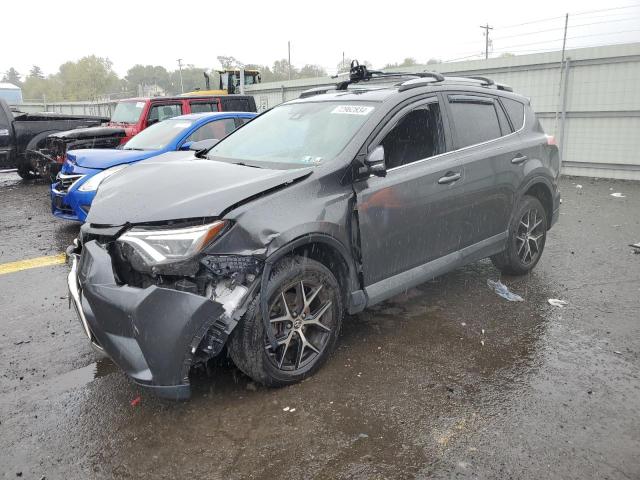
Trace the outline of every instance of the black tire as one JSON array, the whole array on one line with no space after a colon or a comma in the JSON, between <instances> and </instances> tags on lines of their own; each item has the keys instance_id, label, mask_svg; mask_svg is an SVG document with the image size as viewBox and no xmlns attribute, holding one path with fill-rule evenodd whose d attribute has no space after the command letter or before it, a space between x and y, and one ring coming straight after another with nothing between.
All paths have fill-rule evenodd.
<instances>
[{"instance_id":1,"label":"black tire","mask_svg":"<svg viewBox=\"0 0 640 480\"><path fill-rule=\"evenodd\" d=\"M495 266L503 273L511 275L524 275L531 271L537 264L544 250L548 225L547 213L540 201L535 197L524 195L520 201L511 220L506 250L490 258Z\"/></svg>"},{"instance_id":2,"label":"black tire","mask_svg":"<svg viewBox=\"0 0 640 480\"><path fill-rule=\"evenodd\" d=\"M268 341L259 308L259 293L252 301L247 311L233 332L228 345L229 354L237 367L254 380L267 386L286 386L300 381L316 372L327 359L335 346L341 326L343 313L342 298L338 283L329 269L317 261L299 256L285 258L273 268L267 287L267 295L272 328L281 345L274 352ZM300 284L305 294L300 294Z\"/></svg>"},{"instance_id":3,"label":"black tire","mask_svg":"<svg viewBox=\"0 0 640 480\"><path fill-rule=\"evenodd\" d=\"M25 163L20 163L17 168L17 172L20 177L25 180L31 180L37 178L38 176L32 171L30 166Z\"/></svg>"}]
</instances>

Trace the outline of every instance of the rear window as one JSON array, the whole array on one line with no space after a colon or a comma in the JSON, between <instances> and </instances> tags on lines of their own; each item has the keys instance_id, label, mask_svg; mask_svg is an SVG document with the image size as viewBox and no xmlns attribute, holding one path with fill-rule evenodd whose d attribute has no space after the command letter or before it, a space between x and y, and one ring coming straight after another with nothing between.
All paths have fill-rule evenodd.
<instances>
[{"instance_id":1,"label":"rear window","mask_svg":"<svg viewBox=\"0 0 640 480\"><path fill-rule=\"evenodd\" d=\"M502 136L501 130L495 106L491 99L486 99L482 97L476 98L465 96L450 96L449 98L451 111L459 144L457 148L460 148L488 141Z\"/></svg>"},{"instance_id":2,"label":"rear window","mask_svg":"<svg viewBox=\"0 0 640 480\"><path fill-rule=\"evenodd\" d=\"M501 98L501 101L504 106L506 111L508 115L514 130L518 130L523 127L524 119L524 105L517 101L511 99L505 98Z\"/></svg>"}]
</instances>

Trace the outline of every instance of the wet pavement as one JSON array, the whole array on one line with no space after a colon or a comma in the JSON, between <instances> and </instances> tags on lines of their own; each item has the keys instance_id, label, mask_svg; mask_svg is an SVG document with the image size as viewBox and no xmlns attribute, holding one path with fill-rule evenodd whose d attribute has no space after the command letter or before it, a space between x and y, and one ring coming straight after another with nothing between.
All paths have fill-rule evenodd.
<instances>
[{"instance_id":1,"label":"wet pavement","mask_svg":"<svg viewBox=\"0 0 640 480\"><path fill-rule=\"evenodd\" d=\"M300 384L284 389L267 389L257 385L228 364L193 372L194 394L191 401L180 403L161 401L135 387L110 361L93 352L67 303L64 264L0 275L0 472L3 478L294 478L587 478L640 479L640 259L627 244L640 241L640 183L570 178L562 181L563 205L559 224L551 230L543 258L532 274L524 278L502 277L502 281L525 302L507 302L487 287L487 279L501 278L489 261L481 261L434 280L346 320L337 351L319 373ZM46 184L22 183L15 174L0 174L0 263L61 253L77 232L77 227L50 217ZM568 301L564 309L548 305L549 297Z\"/></svg>"}]
</instances>

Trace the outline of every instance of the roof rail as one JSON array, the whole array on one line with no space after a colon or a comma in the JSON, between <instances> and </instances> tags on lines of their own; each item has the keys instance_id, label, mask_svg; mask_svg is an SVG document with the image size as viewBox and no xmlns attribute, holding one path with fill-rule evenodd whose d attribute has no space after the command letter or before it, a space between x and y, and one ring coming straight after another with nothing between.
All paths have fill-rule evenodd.
<instances>
[{"instance_id":1,"label":"roof rail","mask_svg":"<svg viewBox=\"0 0 640 480\"><path fill-rule=\"evenodd\" d=\"M488 86L495 85L495 83L492 79L482 76L463 76L460 78L465 78L482 81L484 86Z\"/></svg>"},{"instance_id":2,"label":"roof rail","mask_svg":"<svg viewBox=\"0 0 640 480\"><path fill-rule=\"evenodd\" d=\"M445 77L436 72L388 72L368 70L366 65L360 65L357 60L353 60L351 63L349 75L349 79L338 83L336 86L336 90L346 90L350 84L373 79L396 77L407 77L407 76L419 78L428 77L435 79L436 82L444 81Z\"/></svg>"}]
</instances>

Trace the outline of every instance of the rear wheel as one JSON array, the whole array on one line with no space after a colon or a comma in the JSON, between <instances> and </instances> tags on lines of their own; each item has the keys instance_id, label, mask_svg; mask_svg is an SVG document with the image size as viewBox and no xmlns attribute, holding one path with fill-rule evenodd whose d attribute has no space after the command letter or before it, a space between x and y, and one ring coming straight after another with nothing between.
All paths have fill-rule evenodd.
<instances>
[{"instance_id":1,"label":"rear wheel","mask_svg":"<svg viewBox=\"0 0 640 480\"><path fill-rule=\"evenodd\" d=\"M504 273L514 275L524 275L533 269L539 261L545 245L548 221L546 211L538 199L530 196L524 196L520 202L510 225L507 250L490 258L494 265Z\"/></svg>"},{"instance_id":2,"label":"rear wheel","mask_svg":"<svg viewBox=\"0 0 640 480\"><path fill-rule=\"evenodd\" d=\"M312 374L325 362L335 345L341 325L343 311L339 286L331 271L317 261L297 256L285 259L274 268L267 287L269 325L277 341L277 348L273 349L268 340L260 312L258 294L254 299L240 323L234 331L229 344L229 353L237 367L256 381L269 386L282 386L295 383Z\"/></svg>"}]
</instances>

